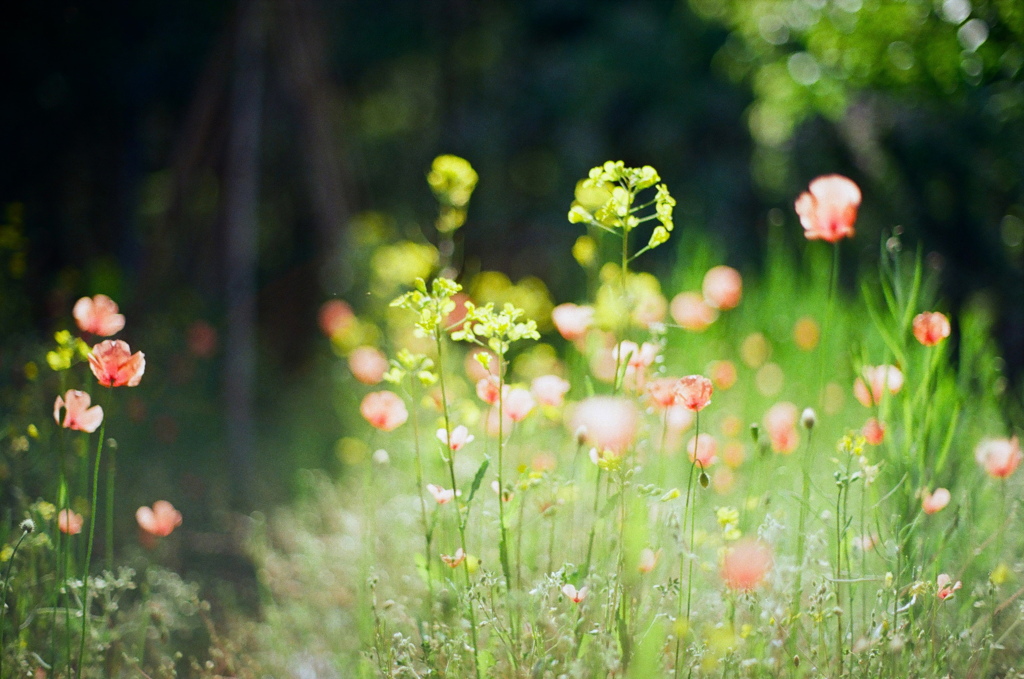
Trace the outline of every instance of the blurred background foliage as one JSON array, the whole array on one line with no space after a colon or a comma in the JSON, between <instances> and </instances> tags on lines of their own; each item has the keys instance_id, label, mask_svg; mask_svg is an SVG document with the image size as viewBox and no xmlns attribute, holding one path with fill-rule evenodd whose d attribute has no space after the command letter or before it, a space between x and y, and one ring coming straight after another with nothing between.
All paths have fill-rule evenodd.
<instances>
[{"instance_id":1,"label":"blurred background foliage","mask_svg":"<svg viewBox=\"0 0 1024 679\"><path fill-rule=\"evenodd\" d=\"M129 316L127 339L149 357L147 377L126 409L140 426L117 426L129 471L208 507L252 504L254 495L225 492L243 475L274 497L297 466L333 466L342 424L326 396L336 359L316 329L316 311L323 299L364 291L369 274L360 252L399 237L423 243L437 212L425 175L434 156L450 152L468 158L481 177L467 218L454 243L465 277L493 269L528 287L543 279L557 303L582 297L587 275L569 259L578 230L564 219L577 179L606 158L656 166L678 202L676 221L683 247L659 248L641 265L662 276L685 262L695 234L704 234L720 259L756 275L770 239L803 248L791 201L818 173L841 172L858 181L865 195L855 243L843 248L849 284L858 266L874 268L881 240L896 231L911 249L920 243L953 311L979 294L992 306L1011 378L1019 380L1024 359L1024 8L1018 0L800 0L555 1L383 0L373 3L266 0L108 3L100 6L59 0L9 7L0 61L9 65L0 117L0 230L2 367L10 405L40 337L70 324L70 307L81 294L108 293ZM252 410L258 413L255 460L232 455L228 406L237 396L234 361L257 366ZM249 321L228 318L237 305L239 280L255 310Z\"/></svg>"}]
</instances>

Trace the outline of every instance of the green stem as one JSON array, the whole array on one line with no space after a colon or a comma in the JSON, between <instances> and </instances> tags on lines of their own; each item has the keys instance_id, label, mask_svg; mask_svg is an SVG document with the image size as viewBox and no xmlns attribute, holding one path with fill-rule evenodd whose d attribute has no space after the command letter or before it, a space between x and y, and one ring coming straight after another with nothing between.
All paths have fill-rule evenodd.
<instances>
[{"instance_id":1,"label":"green stem","mask_svg":"<svg viewBox=\"0 0 1024 679\"><path fill-rule=\"evenodd\" d=\"M105 518L106 537L105 552L106 570L113 571L114 563L114 492L116 472L116 448L112 447L108 456L106 487Z\"/></svg>"},{"instance_id":2,"label":"green stem","mask_svg":"<svg viewBox=\"0 0 1024 679\"><path fill-rule=\"evenodd\" d=\"M412 423L414 435L414 447L416 467L416 482L421 509L421 515L424 533L425 545L425 563L427 571L428 597L428 611L431 618L433 614L433 604L434 596L433 587L431 543L432 537L428 517L426 501L424 495L424 489L418 418L418 406L416 397L417 391L415 387L415 378L410 374L410 395L412 402Z\"/></svg>"},{"instance_id":3,"label":"green stem","mask_svg":"<svg viewBox=\"0 0 1024 679\"><path fill-rule=\"evenodd\" d=\"M828 289L828 297L826 305L826 311L823 328L819 338L818 350L819 354L819 363L817 381L819 407L824 407L824 384L826 349L826 341L828 340L832 322L834 303L838 281L839 259L839 246L836 242L833 246L833 252Z\"/></svg>"},{"instance_id":4,"label":"green stem","mask_svg":"<svg viewBox=\"0 0 1024 679\"><path fill-rule=\"evenodd\" d=\"M802 580L805 551L806 529L806 521L810 498L810 475L808 467L811 459L811 444L813 429L809 429L804 458L801 465L802 469L802 482L801 503L799 509L796 564L797 569L793 600L791 604L790 621L792 626L802 606ZM795 646L796 640L795 633L793 637Z\"/></svg>"},{"instance_id":5,"label":"green stem","mask_svg":"<svg viewBox=\"0 0 1024 679\"><path fill-rule=\"evenodd\" d=\"M589 535L588 544L583 574L585 579L589 572L592 561L592 553L596 529L599 518L598 512L598 508L600 492L600 485L602 469L598 465L595 483L593 510L592 514L594 518Z\"/></svg>"},{"instance_id":6,"label":"green stem","mask_svg":"<svg viewBox=\"0 0 1024 679\"><path fill-rule=\"evenodd\" d=\"M3 644L4 628L7 607L7 597L12 568L17 552L26 536L29 534L30 530L23 530L22 534L16 544L9 559L4 580L3 594L0 598L0 677L3 677L3 658L5 649Z\"/></svg>"},{"instance_id":7,"label":"green stem","mask_svg":"<svg viewBox=\"0 0 1024 679\"><path fill-rule=\"evenodd\" d=\"M77 673L80 678L82 676L89 619L89 594L88 579L94 544L98 495L99 473L105 432L106 420L105 417L98 438L93 470L93 478L89 534L87 545L86 558L83 566L82 585L82 633L79 650Z\"/></svg>"}]
</instances>

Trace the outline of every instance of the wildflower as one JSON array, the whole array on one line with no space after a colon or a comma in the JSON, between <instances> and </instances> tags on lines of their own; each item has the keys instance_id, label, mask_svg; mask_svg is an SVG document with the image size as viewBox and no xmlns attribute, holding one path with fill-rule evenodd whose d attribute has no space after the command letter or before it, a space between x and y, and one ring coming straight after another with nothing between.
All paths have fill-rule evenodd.
<instances>
[{"instance_id":1,"label":"wildflower","mask_svg":"<svg viewBox=\"0 0 1024 679\"><path fill-rule=\"evenodd\" d=\"M834 174L816 178L810 184L807 191L800 194L794 206L805 232L805 237L810 240L819 239L834 243L844 238L853 236L858 207L861 202L861 191L852 180L840 175Z\"/></svg>"},{"instance_id":2,"label":"wildflower","mask_svg":"<svg viewBox=\"0 0 1024 679\"><path fill-rule=\"evenodd\" d=\"M645 383L646 370L655 362L660 348L655 344L647 342L640 345L628 340L617 344L613 351L613 357L618 364L626 361L625 380L631 387L642 388Z\"/></svg>"},{"instance_id":3,"label":"wildflower","mask_svg":"<svg viewBox=\"0 0 1024 679\"><path fill-rule=\"evenodd\" d=\"M810 430L816 425L816 414L813 408L807 407L803 412L801 416L801 424L805 429Z\"/></svg>"},{"instance_id":4,"label":"wildflower","mask_svg":"<svg viewBox=\"0 0 1024 679\"><path fill-rule=\"evenodd\" d=\"M433 484L427 484L426 488L428 491L434 498L438 504L442 505L451 501L456 497L461 496L461 491L451 489L447 489Z\"/></svg>"},{"instance_id":5,"label":"wildflower","mask_svg":"<svg viewBox=\"0 0 1024 679\"><path fill-rule=\"evenodd\" d=\"M925 491L922 497L922 509L927 514L934 514L946 507L951 499L951 495L948 489L942 488L938 488L932 493Z\"/></svg>"},{"instance_id":6,"label":"wildflower","mask_svg":"<svg viewBox=\"0 0 1024 679\"><path fill-rule=\"evenodd\" d=\"M534 379L531 384L531 392L541 406L556 407L563 406L565 394L570 390L570 383L557 375L544 375Z\"/></svg>"},{"instance_id":7,"label":"wildflower","mask_svg":"<svg viewBox=\"0 0 1024 679\"><path fill-rule=\"evenodd\" d=\"M581 306L570 303L566 303L556 306L551 312L552 320L558 331L566 340L573 341L583 338L593 323L595 310L589 306Z\"/></svg>"},{"instance_id":8,"label":"wildflower","mask_svg":"<svg viewBox=\"0 0 1024 679\"><path fill-rule=\"evenodd\" d=\"M854 385L854 394L858 401L867 408L880 403L886 389L892 394L898 393L903 386L904 378L900 369L892 365L882 365L880 366L865 366L862 371L862 376L856 379Z\"/></svg>"},{"instance_id":9,"label":"wildflower","mask_svg":"<svg viewBox=\"0 0 1024 679\"><path fill-rule=\"evenodd\" d=\"M877 543L877 536L871 535L862 535L860 536L854 536L851 541L853 547L862 552L871 551Z\"/></svg>"},{"instance_id":10,"label":"wildflower","mask_svg":"<svg viewBox=\"0 0 1024 679\"><path fill-rule=\"evenodd\" d=\"M80 329L85 332L104 337L113 335L121 331L125 324L125 317L118 312L118 305L108 296L100 294L91 298L85 297L78 300L73 308L73 315Z\"/></svg>"},{"instance_id":11,"label":"wildflower","mask_svg":"<svg viewBox=\"0 0 1024 679\"><path fill-rule=\"evenodd\" d=\"M691 438L687 446L690 462L699 464L702 469L709 467L717 461L717 442L714 437L706 433L700 433L697 437Z\"/></svg>"},{"instance_id":12,"label":"wildflower","mask_svg":"<svg viewBox=\"0 0 1024 679\"><path fill-rule=\"evenodd\" d=\"M349 355L348 360L349 366L356 379L363 384L371 385L378 384L383 378L389 367L388 361L384 354L374 347L368 346L356 347Z\"/></svg>"},{"instance_id":13,"label":"wildflower","mask_svg":"<svg viewBox=\"0 0 1024 679\"><path fill-rule=\"evenodd\" d=\"M638 570L642 573L650 573L655 567L661 552L656 552L649 548L646 548L641 551L638 564Z\"/></svg>"},{"instance_id":14,"label":"wildflower","mask_svg":"<svg viewBox=\"0 0 1024 679\"><path fill-rule=\"evenodd\" d=\"M145 370L145 355L141 352L131 353L129 345L121 340L106 340L94 346L88 357L91 370L101 385L106 387L137 386L140 382Z\"/></svg>"},{"instance_id":15,"label":"wildflower","mask_svg":"<svg viewBox=\"0 0 1024 679\"><path fill-rule=\"evenodd\" d=\"M583 436L586 442L602 451L611 451L619 456L632 446L638 424L638 416L635 406L629 401L621 398L606 396L594 396L579 403L570 421L570 428L575 431L584 429Z\"/></svg>"},{"instance_id":16,"label":"wildflower","mask_svg":"<svg viewBox=\"0 0 1024 679\"><path fill-rule=\"evenodd\" d=\"M355 315L350 305L341 299L333 299L324 303L319 310L318 319L319 325L323 333L329 338L333 339L342 336L356 321Z\"/></svg>"},{"instance_id":17,"label":"wildflower","mask_svg":"<svg viewBox=\"0 0 1024 679\"><path fill-rule=\"evenodd\" d=\"M462 564L466 558L466 554L460 546L452 556L446 555L441 555L442 561L451 568L455 568Z\"/></svg>"},{"instance_id":18,"label":"wildflower","mask_svg":"<svg viewBox=\"0 0 1024 679\"><path fill-rule=\"evenodd\" d=\"M449 442L447 429L443 428L437 430L436 435L442 444L447 445L452 452L456 452L466 445L474 440L474 436L469 433L467 428L463 425L458 425L452 432L450 442Z\"/></svg>"},{"instance_id":19,"label":"wildflower","mask_svg":"<svg viewBox=\"0 0 1024 679\"><path fill-rule=\"evenodd\" d=\"M408 417L408 412L402 399L393 392L384 390L367 394L362 401L360 407L360 413L373 427L385 431L391 431L405 423Z\"/></svg>"},{"instance_id":20,"label":"wildflower","mask_svg":"<svg viewBox=\"0 0 1024 679\"><path fill-rule=\"evenodd\" d=\"M503 404L503 413L513 422L519 422L526 418L536 405L534 399L529 390L517 387L509 390L505 396Z\"/></svg>"},{"instance_id":21,"label":"wildflower","mask_svg":"<svg viewBox=\"0 0 1024 679\"><path fill-rule=\"evenodd\" d=\"M766 413L764 417L764 424L770 440L772 448L775 452L786 454L792 453L799 444L800 437L796 427L799 416L799 408L791 402L780 402L773 405Z\"/></svg>"},{"instance_id":22,"label":"wildflower","mask_svg":"<svg viewBox=\"0 0 1024 679\"><path fill-rule=\"evenodd\" d=\"M696 332L701 332L711 325L717 319L718 311L705 302L701 294L693 292L683 292L678 294L671 300L669 310L670 314L677 324L684 329Z\"/></svg>"},{"instance_id":23,"label":"wildflower","mask_svg":"<svg viewBox=\"0 0 1024 679\"><path fill-rule=\"evenodd\" d=\"M675 405L677 397L676 388L679 378L663 377L651 381L646 385L646 389L652 404L659 409L663 410Z\"/></svg>"},{"instance_id":24,"label":"wildflower","mask_svg":"<svg viewBox=\"0 0 1024 679\"><path fill-rule=\"evenodd\" d=\"M75 535L80 533L82 529L84 521L81 515L69 509L62 509L58 515L58 527L61 532L70 535Z\"/></svg>"},{"instance_id":25,"label":"wildflower","mask_svg":"<svg viewBox=\"0 0 1024 679\"><path fill-rule=\"evenodd\" d=\"M951 599L955 596L955 592L962 587L962 583L958 580L954 584L950 584L952 580L949 575L943 573L938 576L936 582L938 590L937 593L938 600L945 601Z\"/></svg>"},{"instance_id":26,"label":"wildflower","mask_svg":"<svg viewBox=\"0 0 1024 679\"><path fill-rule=\"evenodd\" d=\"M862 428L861 433L869 444L879 446L884 440L886 430L884 424L880 422L875 418L870 418Z\"/></svg>"},{"instance_id":27,"label":"wildflower","mask_svg":"<svg viewBox=\"0 0 1024 679\"><path fill-rule=\"evenodd\" d=\"M585 586L577 590L572 584L567 584L562 587L562 593L573 602L578 604L585 599L589 588Z\"/></svg>"},{"instance_id":28,"label":"wildflower","mask_svg":"<svg viewBox=\"0 0 1024 679\"><path fill-rule=\"evenodd\" d=\"M950 323L947 317L939 312L924 312L914 318L912 327L915 338L924 346L934 346L949 336L951 331Z\"/></svg>"},{"instance_id":29,"label":"wildflower","mask_svg":"<svg viewBox=\"0 0 1024 679\"><path fill-rule=\"evenodd\" d=\"M729 360L713 361L708 367L708 371L715 387L722 390L727 390L733 386L736 382L738 377L735 365Z\"/></svg>"},{"instance_id":30,"label":"wildflower","mask_svg":"<svg viewBox=\"0 0 1024 679\"><path fill-rule=\"evenodd\" d=\"M679 379L676 389L678 397L683 406L692 411L698 412L707 406L711 401L713 386L710 380L700 375L690 375Z\"/></svg>"},{"instance_id":31,"label":"wildflower","mask_svg":"<svg viewBox=\"0 0 1024 679\"><path fill-rule=\"evenodd\" d=\"M464 368L469 379L474 383L491 376L497 376L498 364L496 355L489 350L481 347L476 347L467 352L464 362Z\"/></svg>"},{"instance_id":32,"label":"wildflower","mask_svg":"<svg viewBox=\"0 0 1024 679\"><path fill-rule=\"evenodd\" d=\"M1016 436L1011 439L1001 438L997 439L993 438L982 440L975 449L975 459L985 470L991 476L995 478L1006 478L1014 472L1024 458L1024 454L1022 454L1018 438Z\"/></svg>"},{"instance_id":33,"label":"wildflower","mask_svg":"<svg viewBox=\"0 0 1024 679\"><path fill-rule=\"evenodd\" d=\"M753 590L761 584L772 567L772 556L768 547L758 541L746 539L739 542L734 546L726 550L722 567L722 577L729 589L748 592Z\"/></svg>"},{"instance_id":34,"label":"wildflower","mask_svg":"<svg viewBox=\"0 0 1024 679\"><path fill-rule=\"evenodd\" d=\"M154 503L152 508L143 506L136 511L136 519L139 526L144 532L156 537L165 537L182 524L182 514L176 510L170 502L161 500Z\"/></svg>"},{"instance_id":35,"label":"wildflower","mask_svg":"<svg viewBox=\"0 0 1024 679\"><path fill-rule=\"evenodd\" d=\"M491 482L491 486L492 490L500 497L503 502L509 502L514 497L514 493L510 489L506 489L503 491L497 480Z\"/></svg>"},{"instance_id":36,"label":"wildflower","mask_svg":"<svg viewBox=\"0 0 1024 679\"><path fill-rule=\"evenodd\" d=\"M91 433L97 429L103 420L103 411L100 405L90 407L91 398L88 393L76 390L68 390L63 398L59 395L54 402L54 418L56 422L65 428ZM62 424L60 418L60 411L63 407L65 411L65 416Z\"/></svg>"},{"instance_id":37,"label":"wildflower","mask_svg":"<svg viewBox=\"0 0 1024 679\"><path fill-rule=\"evenodd\" d=\"M499 381L497 376L491 375L479 380L476 384L476 392L478 397L486 403L493 405L497 403L501 394L499 386Z\"/></svg>"},{"instance_id":38,"label":"wildflower","mask_svg":"<svg viewBox=\"0 0 1024 679\"><path fill-rule=\"evenodd\" d=\"M702 289L704 299L710 306L723 311L735 308L740 302L742 295L742 278L739 272L731 267L722 265L711 268L705 275L703 280Z\"/></svg>"},{"instance_id":39,"label":"wildflower","mask_svg":"<svg viewBox=\"0 0 1024 679\"><path fill-rule=\"evenodd\" d=\"M35 525L34 521L30 518L26 518L21 522L19 527L24 533L29 534L35 531Z\"/></svg>"}]
</instances>

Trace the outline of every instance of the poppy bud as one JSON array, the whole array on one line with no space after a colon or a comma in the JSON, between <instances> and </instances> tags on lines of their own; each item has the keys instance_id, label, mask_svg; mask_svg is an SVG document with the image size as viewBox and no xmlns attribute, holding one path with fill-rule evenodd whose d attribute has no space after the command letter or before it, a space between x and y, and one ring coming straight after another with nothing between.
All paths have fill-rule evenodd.
<instances>
[{"instance_id":1,"label":"poppy bud","mask_svg":"<svg viewBox=\"0 0 1024 679\"><path fill-rule=\"evenodd\" d=\"M805 429L810 430L816 425L816 414L813 408L808 407L803 412L801 418L801 424Z\"/></svg>"},{"instance_id":2,"label":"poppy bud","mask_svg":"<svg viewBox=\"0 0 1024 679\"><path fill-rule=\"evenodd\" d=\"M699 477L699 482L702 488L708 488L710 483L710 478L707 473L702 471Z\"/></svg>"},{"instance_id":3,"label":"poppy bud","mask_svg":"<svg viewBox=\"0 0 1024 679\"><path fill-rule=\"evenodd\" d=\"M759 439L759 427L758 423L752 423L750 426L750 432L754 443L757 444Z\"/></svg>"}]
</instances>

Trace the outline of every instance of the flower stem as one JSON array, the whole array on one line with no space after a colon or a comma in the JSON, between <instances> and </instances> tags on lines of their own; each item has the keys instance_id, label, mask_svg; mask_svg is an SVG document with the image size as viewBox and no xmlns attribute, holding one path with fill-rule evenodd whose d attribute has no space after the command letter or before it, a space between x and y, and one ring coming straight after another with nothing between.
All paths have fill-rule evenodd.
<instances>
[{"instance_id":1,"label":"flower stem","mask_svg":"<svg viewBox=\"0 0 1024 679\"><path fill-rule=\"evenodd\" d=\"M7 597L12 568L18 550L23 541L30 531L29 529L24 529L11 554L4 579L3 592L2 597L0 597L0 676L3 676L3 640L5 616L7 608Z\"/></svg>"},{"instance_id":2,"label":"flower stem","mask_svg":"<svg viewBox=\"0 0 1024 679\"><path fill-rule=\"evenodd\" d=\"M410 394L412 401L412 424L414 436L414 447L416 466L416 482L420 504L425 543L425 564L427 572L428 596L428 611L432 618L434 596L433 585L431 543L432 537L428 519L427 507L424 495L424 490L422 464L422 457L420 445L418 410L416 398L415 378L410 375Z\"/></svg>"},{"instance_id":3,"label":"flower stem","mask_svg":"<svg viewBox=\"0 0 1024 679\"><path fill-rule=\"evenodd\" d=\"M89 534L85 561L83 565L82 586L82 630L79 650L77 671L78 677L82 676L89 619L89 594L88 579L94 543L98 493L99 475L105 432L106 417L100 428L94 462Z\"/></svg>"}]
</instances>

